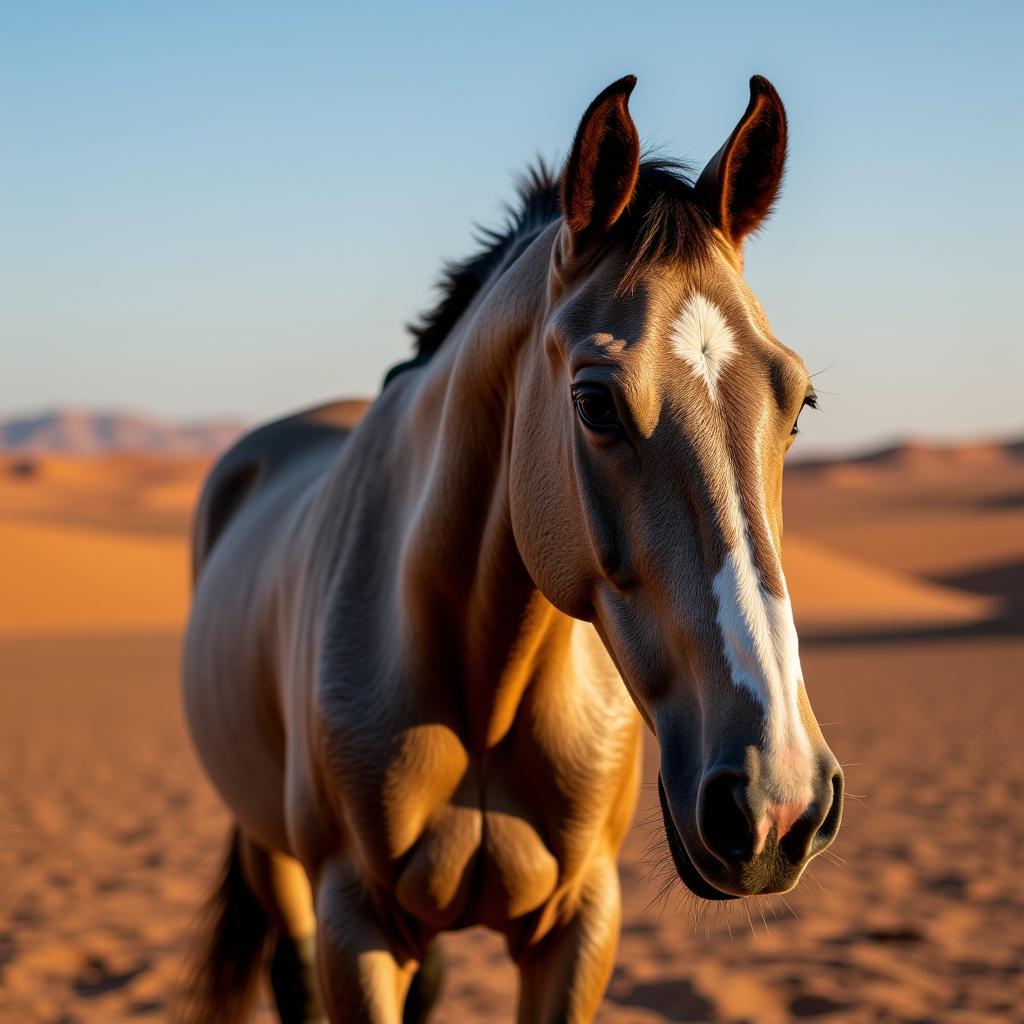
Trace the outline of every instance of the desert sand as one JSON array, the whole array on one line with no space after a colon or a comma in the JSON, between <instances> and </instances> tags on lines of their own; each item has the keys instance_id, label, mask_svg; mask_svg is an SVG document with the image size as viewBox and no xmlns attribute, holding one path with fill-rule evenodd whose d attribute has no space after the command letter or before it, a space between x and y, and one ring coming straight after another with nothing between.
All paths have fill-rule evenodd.
<instances>
[{"instance_id":1,"label":"desert sand","mask_svg":"<svg viewBox=\"0 0 1024 1024\"><path fill-rule=\"evenodd\" d=\"M649 739L641 809L623 852L624 928L615 974L598 1019L604 1022L779 1022L805 1018L834 1022L1004 1022L1024 1020L1024 886L1021 881L1024 785L1024 457L1010 445L951 449L903 448L879 458L797 468L786 474L786 559L809 691L832 747L846 767L850 798L834 855L818 859L794 894L728 906L700 904L675 886L663 894L664 854L653 788L657 751ZM189 926L213 874L227 830L227 816L202 775L185 736L176 683L180 632L188 604L187 523L206 460L199 456L0 456L0 878L0 1021L70 1023L168 1020L189 945ZM473 930L443 940L448 972L438 1021L513 1021L514 975L495 936ZM256 1019L272 1021L264 996Z\"/></svg>"}]
</instances>

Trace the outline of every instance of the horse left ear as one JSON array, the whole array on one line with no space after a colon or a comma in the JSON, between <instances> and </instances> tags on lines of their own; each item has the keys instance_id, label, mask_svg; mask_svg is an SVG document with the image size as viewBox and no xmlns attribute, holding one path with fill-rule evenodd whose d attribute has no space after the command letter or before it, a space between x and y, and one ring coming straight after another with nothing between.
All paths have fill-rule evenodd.
<instances>
[{"instance_id":1,"label":"horse left ear","mask_svg":"<svg viewBox=\"0 0 1024 1024\"><path fill-rule=\"evenodd\" d=\"M578 251L590 240L609 230L623 213L633 196L639 172L640 144L637 130L628 110L629 97L636 83L636 76L628 75L610 85L594 99L584 114L577 131L571 153L561 176L560 189L561 206L573 250Z\"/></svg>"},{"instance_id":2,"label":"horse left ear","mask_svg":"<svg viewBox=\"0 0 1024 1024\"><path fill-rule=\"evenodd\" d=\"M754 75L750 81L750 101L744 114L726 142L709 162L698 179L696 190L698 197L711 213L716 224L738 251L746 236L760 226L769 214L779 192L784 171L787 143L787 122L784 105L768 79Z\"/></svg>"}]
</instances>

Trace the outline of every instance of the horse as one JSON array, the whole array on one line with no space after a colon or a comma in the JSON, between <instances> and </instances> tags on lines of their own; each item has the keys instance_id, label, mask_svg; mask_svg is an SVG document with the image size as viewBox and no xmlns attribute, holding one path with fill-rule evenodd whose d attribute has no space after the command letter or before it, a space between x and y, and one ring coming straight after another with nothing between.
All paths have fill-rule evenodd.
<instances>
[{"instance_id":1,"label":"horse","mask_svg":"<svg viewBox=\"0 0 1024 1024\"><path fill-rule=\"evenodd\" d=\"M448 268L439 305L414 325L415 357L393 370L375 401L321 405L247 435L212 469L199 502L194 531L195 590L183 657L185 715L198 756L234 821L197 960L190 1019L241 1021L266 966L281 1020L392 1023L427 1019L439 986L438 935L478 924L501 933L519 973L518 1020L532 1024L591 1021L609 981L621 923L617 853L635 814L644 728L659 742L658 800L674 872L697 898L723 900L788 891L840 828L843 776L808 703L781 556L783 459L815 394L801 357L777 339L743 275L743 242L766 220L780 190L788 144L785 107L767 79L751 78L749 105L722 147L696 178L682 164L643 155L628 103L635 77L612 83L586 108L559 176L540 166L526 176L504 228L487 233L480 253Z\"/></svg>"}]
</instances>

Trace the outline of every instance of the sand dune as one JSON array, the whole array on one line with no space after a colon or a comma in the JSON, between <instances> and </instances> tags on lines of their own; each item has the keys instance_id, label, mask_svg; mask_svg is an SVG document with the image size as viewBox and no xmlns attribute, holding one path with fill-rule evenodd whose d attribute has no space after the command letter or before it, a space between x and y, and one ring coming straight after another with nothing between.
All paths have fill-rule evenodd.
<instances>
[{"instance_id":1,"label":"sand dune","mask_svg":"<svg viewBox=\"0 0 1024 1024\"><path fill-rule=\"evenodd\" d=\"M0 515L43 521L100 526L107 530L184 535L190 521L195 499L211 460L204 456L174 458L123 453L93 457L51 455L0 457Z\"/></svg>"},{"instance_id":2,"label":"sand dune","mask_svg":"<svg viewBox=\"0 0 1024 1024\"><path fill-rule=\"evenodd\" d=\"M133 453L91 458L52 456L0 460L0 551L4 551L6 590L0 601L0 633L175 628L183 621L187 606L187 553L183 539L208 461L204 458L165 458ZM861 633L867 631L960 626L980 622L999 614L998 598L935 582L920 574L922 568L944 576L1014 555L1022 546L1024 511L1005 507L984 490L980 509L952 510L960 521L951 521L947 498L941 518L920 514L875 489L856 498L865 506L847 523L838 514L822 515L822 487L796 482L797 511L787 503L787 521L799 523L786 533L785 564L798 621L802 631ZM820 512L815 522L803 525L800 506L812 503ZM836 504L846 511L852 506L838 488Z\"/></svg>"},{"instance_id":3,"label":"sand dune","mask_svg":"<svg viewBox=\"0 0 1024 1024\"><path fill-rule=\"evenodd\" d=\"M922 580L906 574L847 558L813 541L797 537L787 537L784 548L784 564L798 626L802 632L856 633L915 628L936 628L966 625L988 620L998 614L1002 605L997 598L974 594Z\"/></svg>"},{"instance_id":4,"label":"sand dune","mask_svg":"<svg viewBox=\"0 0 1024 1024\"><path fill-rule=\"evenodd\" d=\"M1024 546L1024 459L1015 459L989 471L970 465L946 469L939 473L882 473L864 469L865 476L853 485L840 474L829 478L787 470L785 489L786 536L812 540L849 558L916 576L939 581L982 564L1012 561Z\"/></svg>"},{"instance_id":5,"label":"sand dune","mask_svg":"<svg viewBox=\"0 0 1024 1024\"><path fill-rule=\"evenodd\" d=\"M797 472L813 472L827 470L845 471L855 467L881 469L915 473L929 473L937 471L959 471L965 468L978 467L988 469L1020 462L1024 454L1024 440L1013 439L1006 441L979 440L948 443L940 443L917 440L902 441L857 454L842 457L800 459L794 460L793 470Z\"/></svg>"},{"instance_id":6,"label":"sand dune","mask_svg":"<svg viewBox=\"0 0 1024 1024\"><path fill-rule=\"evenodd\" d=\"M65 524L0 519L0 550L5 551L5 588L0 594L0 633L105 631L176 628L184 621L188 598L188 548L183 539ZM943 627L976 623L999 613L999 600L928 582L846 558L814 542L791 537L786 542L785 563L799 628L805 631L854 632L914 627ZM180 499L180 485L171 485L175 503Z\"/></svg>"},{"instance_id":7,"label":"sand dune","mask_svg":"<svg viewBox=\"0 0 1024 1024\"><path fill-rule=\"evenodd\" d=\"M0 590L0 634L122 632L179 629L184 620L189 590L189 566L187 545L184 538L153 537L63 524L38 523L21 520L0 520L0 550L3 560L4 585Z\"/></svg>"}]
</instances>

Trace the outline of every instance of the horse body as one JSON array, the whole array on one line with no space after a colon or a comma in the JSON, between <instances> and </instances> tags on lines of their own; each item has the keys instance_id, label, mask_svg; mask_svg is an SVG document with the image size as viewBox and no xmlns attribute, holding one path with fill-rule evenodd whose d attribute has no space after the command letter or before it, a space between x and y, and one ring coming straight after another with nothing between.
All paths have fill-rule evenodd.
<instances>
[{"instance_id":1,"label":"horse body","mask_svg":"<svg viewBox=\"0 0 1024 1024\"><path fill-rule=\"evenodd\" d=\"M242 440L214 470L201 499L195 537L196 589L184 660L186 710L197 750L238 823L217 905L198 1019L238 1020L259 955L259 943L246 939L244 958L231 952L244 905L278 935L271 975L283 1021L312 1019L316 987L331 1021L394 1022L429 1008L429 946L439 932L481 923L503 933L520 972L521 1021L589 1021L610 975L620 920L616 855L636 808L642 720L661 742L660 794L669 849L683 882L701 897L720 899L789 888L838 828L841 777L805 698L779 555L781 459L809 385L802 363L771 336L762 310L740 278L740 240L763 219L781 176L785 116L771 86L754 79L751 108L709 170L723 210L713 218L691 198L700 193L656 165L641 169L625 79L602 93L583 118L555 205L552 183L535 180L523 214L468 295L434 315L445 340L392 378L374 403L337 403L270 425Z\"/></svg>"},{"instance_id":2,"label":"horse body","mask_svg":"<svg viewBox=\"0 0 1024 1024\"><path fill-rule=\"evenodd\" d=\"M639 770L640 718L593 626L559 612L538 590L515 553L507 497L506 404L469 411L444 406L489 402L494 383L480 379L492 363L454 344L425 367L398 376L354 429L353 405L342 406L340 428L324 422L339 410L314 410L246 437L212 474L197 522L198 579L185 659L186 706L197 749L244 833L258 844L300 859L312 883L339 872L366 887L400 960L420 959L438 931L481 923L506 933L514 956L536 943L580 898L590 874L614 897L613 864L633 814ZM212 537L217 510L234 502L231 516ZM507 332L511 347L526 338L526 324ZM520 284L511 280L501 290L518 296ZM467 421L481 428L467 438Z\"/></svg>"}]
</instances>

